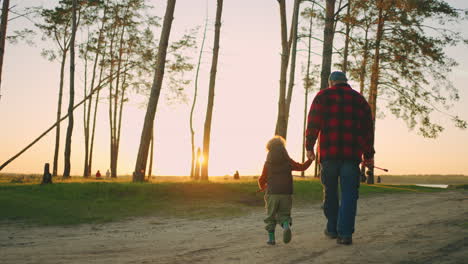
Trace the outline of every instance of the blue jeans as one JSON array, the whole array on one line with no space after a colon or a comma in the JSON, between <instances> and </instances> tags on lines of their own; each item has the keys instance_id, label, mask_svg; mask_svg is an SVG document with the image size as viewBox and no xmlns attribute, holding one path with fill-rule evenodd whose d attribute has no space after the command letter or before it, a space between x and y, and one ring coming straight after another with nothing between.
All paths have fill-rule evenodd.
<instances>
[{"instance_id":1,"label":"blue jeans","mask_svg":"<svg viewBox=\"0 0 468 264\"><path fill-rule=\"evenodd\" d=\"M357 208L358 190L360 182L359 179L360 175L359 162L348 160L326 160L321 162L321 180L323 187L324 196L323 207L324 213L327 219L327 231L332 234L336 234L341 237L351 237L354 232L355 224L355 219ZM338 182L340 183L341 193L341 203L339 203L338 186Z\"/></svg>"}]
</instances>

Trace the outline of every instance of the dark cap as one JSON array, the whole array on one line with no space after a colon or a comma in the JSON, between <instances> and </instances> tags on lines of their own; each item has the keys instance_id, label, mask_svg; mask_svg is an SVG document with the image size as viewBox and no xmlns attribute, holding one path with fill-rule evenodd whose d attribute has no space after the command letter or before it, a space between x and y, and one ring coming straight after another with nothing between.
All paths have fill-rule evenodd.
<instances>
[{"instance_id":1,"label":"dark cap","mask_svg":"<svg viewBox=\"0 0 468 264\"><path fill-rule=\"evenodd\" d=\"M340 71L335 71L330 74L329 79L331 81L347 81L347 77L346 77L345 73L344 73Z\"/></svg>"}]
</instances>

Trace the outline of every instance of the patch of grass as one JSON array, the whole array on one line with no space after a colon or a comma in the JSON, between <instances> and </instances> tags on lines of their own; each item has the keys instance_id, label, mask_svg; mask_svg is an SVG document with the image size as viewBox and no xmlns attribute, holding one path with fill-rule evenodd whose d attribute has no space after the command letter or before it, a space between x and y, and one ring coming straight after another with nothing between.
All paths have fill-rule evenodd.
<instances>
[{"instance_id":1,"label":"patch of grass","mask_svg":"<svg viewBox=\"0 0 468 264\"><path fill-rule=\"evenodd\" d=\"M95 223L113 221L131 217L152 215L199 218L231 216L246 213L250 207L260 205L257 201L261 199L261 194L255 193L256 185L252 183L225 184L221 183L173 182L152 184L148 183L126 183L86 182L84 183L58 183L44 186L27 184L6 184L0 185L0 203L3 207L0 211L0 220L22 221L46 225L68 225L84 223Z\"/></svg>"},{"instance_id":2,"label":"patch of grass","mask_svg":"<svg viewBox=\"0 0 468 264\"><path fill-rule=\"evenodd\" d=\"M147 216L161 216L203 219L215 217L226 217L239 216L264 207L263 193L257 193L257 183L253 180L236 181L190 182L192 181L144 183L84 181L80 182L61 182L50 185L22 184L4 183L0 184L0 221L18 221L28 223L44 225L72 225L86 223L99 223L120 220L132 217ZM294 179L294 199L297 206L322 201L322 187L319 180L314 179ZM384 193L420 191L432 191L432 188L409 186L397 186L402 188L386 188L382 186L372 186L362 185L360 189L361 195Z\"/></svg>"}]
</instances>

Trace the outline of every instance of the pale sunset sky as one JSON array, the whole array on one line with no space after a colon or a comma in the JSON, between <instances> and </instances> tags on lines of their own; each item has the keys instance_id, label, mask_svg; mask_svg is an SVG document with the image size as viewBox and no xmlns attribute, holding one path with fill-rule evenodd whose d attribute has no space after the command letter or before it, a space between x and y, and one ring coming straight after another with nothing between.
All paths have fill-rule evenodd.
<instances>
[{"instance_id":1,"label":"pale sunset sky","mask_svg":"<svg viewBox=\"0 0 468 264\"><path fill-rule=\"evenodd\" d=\"M224 8L212 127L210 165L209 171L211 176L232 175L237 169L241 175L260 174L266 155L265 144L273 135L276 120L281 48L278 3L274 0L225 0ZM7 43L2 80L0 108L0 162L2 163L19 151L55 122L59 77L59 63L48 61L40 55L42 49L52 44L41 40L38 32L34 46ZM468 131L455 128L446 116L434 115L446 128L438 139L427 139L408 129L404 122L396 119L389 113L384 118L378 119L376 126L376 165L390 169L390 174L468 174ZM191 156L189 122L190 104L168 104L166 99L167 89L163 86L155 121L155 161L153 171L156 175L188 175ZM142 97L130 93L130 100L124 111L118 169L120 175L130 175L134 169L146 107ZM53 163L55 131L52 131L38 143L4 169L1 173L41 173L45 162ZM216 0L208 0L210 27L200 77L198 101L195 114L196 144L201 147L206 106L216 4ZM301 157L303 106L304 99L300 64L305 60L305 54L301 52L297 68L296 84L291 107L287 145L291 157L298 161ZM448 75L460 92L461 99L448 111L468 120L468 45L446 49L448 54L459 62L459 66ZM187 30L204 22L206 7L206 0L178 0L170 40L176 40ZM94 155L93 174L98 168L102 172L109 168L109 128L107 110L107 101L103 100L100 106ZM81 175L83 170L84 146L82 107L75 111L75 125L72 148L72 175ZM82 61L78 59L75 102L79 102L83 96L82 84L83 78ZM18 8L40 4L50 7L56 4L57 0L23 0L18 2ZM8 32L26 27L37 30L29 20L17 19L9 24ZM67 122L62 122L59 174L63 173L63 153ZM155 8L151 12L161 17L165 14L165 0L151 0ZM459 31L468 39L468 20L458 24L447 25L453 30ZM461 9L468 9L468 1L462 0L446 1ZM64 88L63 114L68 107L68 81ZM314 43L314 52L321 53L322 49L319 42ZM186 88L190 98L193 93L193 84ZM321 29L314 33L321 39L324 33ZM313 64L320 64L321 58L314 56ZM359 84L352 79L349 83L357 89ZM317 90L317 86L309 98L310 103ZM293 1L287 1L289 14ZM339 47L341 43L339 37L334 44ZM312 174L314 169L309 169L307 174Z\"/></svg>"}]
</instances>

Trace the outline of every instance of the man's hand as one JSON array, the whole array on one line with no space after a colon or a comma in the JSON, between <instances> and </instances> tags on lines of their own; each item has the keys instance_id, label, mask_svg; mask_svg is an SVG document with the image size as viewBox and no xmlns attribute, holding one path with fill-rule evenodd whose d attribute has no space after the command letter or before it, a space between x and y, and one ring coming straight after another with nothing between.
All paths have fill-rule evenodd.
<instances>
[{"instance_id":1,"label":"man's hand","mask_svg":"<svg viewBox=\"0 0 468 264\"><path fill-rule=\"evenodd\" d=\"M374 160L373 158L369 159L363 158L363 162L362 163L365 167L369 168L374 167Z\"/></svg>"},{"instance_id":2,"label":"man's hand","mask_svg":"<svg viewBox=\"0 0 468 264\"><path fill-rule=\"evenodd\" d=\"M313 161L314 159L315 161L315 155L313 150L311 151L307 151L306 155L308 159Z\"/></svg>"}]
</instances>

